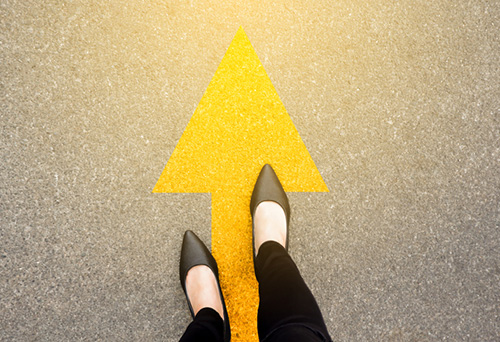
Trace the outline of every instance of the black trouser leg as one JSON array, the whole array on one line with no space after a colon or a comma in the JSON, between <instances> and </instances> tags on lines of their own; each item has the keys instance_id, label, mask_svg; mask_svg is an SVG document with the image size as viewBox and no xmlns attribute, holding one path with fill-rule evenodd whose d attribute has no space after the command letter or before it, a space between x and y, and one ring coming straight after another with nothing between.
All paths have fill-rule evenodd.
<instances>
[{"instance_id":1,"label":"black trouser leg","mask_svg":"<svg viewBox=\"0 0 500 342\"><path fill-rule=\"evenodd\" d=\"M224 338L223 334L224 330L224 326L223 321L219 314L214 310L210 308L202 308L196 315L194 320L189 325L180 340L180 342L223 342Z\"/></svg>"},{"instance_id":2,"label":"black trouser leg","mask_svg":"<svg viewBox=\"0 0 500 342\"><path fill-rule=\"evenodd\" d=\"M283 246L273 241L267 241L261 245L256 260L256 277L259 283L259 292L260 300L258 312L258 331L260 340L273 341L297 340L306 341L331 341L320 310L314 297L301 276L297 267Z\"/></svg>"}]
</instances>

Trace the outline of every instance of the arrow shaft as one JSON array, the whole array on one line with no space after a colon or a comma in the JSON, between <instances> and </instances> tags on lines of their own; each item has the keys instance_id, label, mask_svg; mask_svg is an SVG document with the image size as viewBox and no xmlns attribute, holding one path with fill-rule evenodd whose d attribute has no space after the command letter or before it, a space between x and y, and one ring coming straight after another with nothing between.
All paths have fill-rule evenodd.
<instances>
[{"instance_id":1,"label":"arrow shaft","mask_svg":"<svg viewBox=\"0 0 500 342\"><path fill-rule=\"evenodd\" d=\"M237 194L229 192L214 192L212 196L212 252L218 264L221 285L229 315L233 341L246 340L244 341L258 340L256 321L258 305L258 285L254 273L252 251L252 233L251 216L249 210L250 194Z\"/></svg>"}]
</instances>

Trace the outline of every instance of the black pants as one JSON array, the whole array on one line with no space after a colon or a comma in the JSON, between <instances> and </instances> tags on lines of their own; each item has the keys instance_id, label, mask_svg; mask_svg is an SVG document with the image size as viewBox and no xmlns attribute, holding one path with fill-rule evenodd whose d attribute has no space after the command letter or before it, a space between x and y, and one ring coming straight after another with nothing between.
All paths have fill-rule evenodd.
<instances>
[{"instance_id":1,"label":"black pants","mask_svg":"<svg viewBox=\"0 0 500 342\"><path fill-rule=\"evenodd\" d=\"M256 277L259 283L259 293L260 299L257 321L259 340L269 342L296 341L331 341L320 310L312 294L302 278L295 264L283 246L273 241L267 241L261 245L256 261ZM223 320L215 310L208 308L200 310L181 338L180 342L201 341L212 341L216 342L223 341Z\"/></svg>"}]
</instances>

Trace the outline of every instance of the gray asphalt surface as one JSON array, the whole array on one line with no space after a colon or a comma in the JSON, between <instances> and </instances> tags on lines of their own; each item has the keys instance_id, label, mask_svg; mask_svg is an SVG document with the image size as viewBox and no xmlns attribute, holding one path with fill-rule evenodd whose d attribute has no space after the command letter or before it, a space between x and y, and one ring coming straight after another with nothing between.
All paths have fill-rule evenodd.
<instances>
[{"instance_id":1,"label":"gray asphalt surface","mask_svg":"<svg viewBox=\"0 0 500 342\"><path fill-rule=\"evenodd\" d=\"M79 1L0 1L0 116L1 120L0 207L0 341L177 341L191 319L178 278L178 261L183 231L190 228L210 244L210 194L152 194L153 188L240 24L245 30L331 193L289 193L292 209L290 252L320 305L332 337L337 341L499 341L500 337L500 9L499 1L298 1L287 3L196 1L155 2L114 0L90 5Z\"/></svg>"}]
</instances>

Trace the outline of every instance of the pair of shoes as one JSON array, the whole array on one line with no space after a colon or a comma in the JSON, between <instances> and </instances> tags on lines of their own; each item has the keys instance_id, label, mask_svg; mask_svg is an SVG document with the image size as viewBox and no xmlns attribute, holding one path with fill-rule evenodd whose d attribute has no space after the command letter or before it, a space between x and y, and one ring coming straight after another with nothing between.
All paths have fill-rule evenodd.
<instances>
[{"instance_id":1,"label":"pair of shoes","mask_svg":"<svg viewBox=\"0 0 500 342\"><path fill-rule=\"evenodd\" d=\"M288 244L290 213L290 205L286 194L276 174L270 165L266 164L262 169L256 182L252 195L250 205L250 209L252 217L252 240L253 252L254 268L255 266L255 227L253 218L257 207L262 201L272 201L278 203L283 208L286 219L286 239L285 248L288 252Z\"/></svg>"},{"instance_id":2,"label":"pair of shoes","mask_svg":"<svg viewBox=\"0 0 500 342\"><path fill-rule=\"evenodd\" d=\"M215 275L224 312L224 341L229 342L231 337L229 321L225 304L219 281L218 268L217 264L211 253L199 238L192 231L188 230L184 235L181 253L180 266L180 275L181 285L186 296L191 314L194 320L195 315L188 296L185 283L188 272L192 267L199 265L205 265L209 267Z\"/></svg>"},{"instance_id":3,"label":"pair of shoes","mask_svg":"<svg viewBox=\"0 0 500 342\"><path fill-rule=\"evenodd\" d=\"M205 265L209 267L215 275L224 312L224 341L229 342L231 334L227 312L222 292L220 287L217 264L211 253L203 243L191 230L185 231L182 247L180 265L180 275L181 285L186 296L191 314L194 319L195 315L188 296L185 283L188 271L193 267L199 265ZM256 182L252 195L250 205L251 214L253 219L257 206L264 201L272 201L277 203L283 208L286 219L286 241L285 248L288 252L288 237L290 214L290 208L287 196L278 178L270 165L266 164L262 169ZM255 268L255 242L254 225L252 222L252 239L254 266Z\"/></svg>"}]
</instances>

